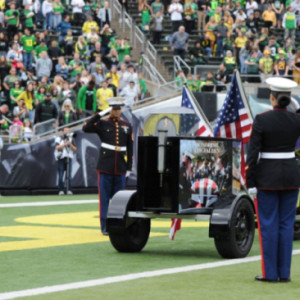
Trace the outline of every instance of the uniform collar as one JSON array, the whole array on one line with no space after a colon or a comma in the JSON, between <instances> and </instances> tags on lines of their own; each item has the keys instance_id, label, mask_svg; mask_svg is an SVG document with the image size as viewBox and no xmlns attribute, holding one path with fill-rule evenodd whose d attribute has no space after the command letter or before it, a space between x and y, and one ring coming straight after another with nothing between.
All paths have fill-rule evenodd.
<instances>
[{"instance_id":1,"label":"uniform collar","mask_svg":"<svg viewBox=\"0 0 300 300\"><path fill-rule=\"evenodd\" d=\"M285 108L281 108L281 107L277 105L278 106L274 106L273 109L274 110L287 111L287 109Z\"/></svg>"},{"instance_id":2,"label":"uniform collar","mask_svg":"<svg viewBox=\"0 0 300 300\"><path fill-rule=\"evenodd\" d=\"M110 115L109 119L110 121L115 122L119 122L120 120L120 118L115 117L111 117Z\"/></svg>"}]
</instances>

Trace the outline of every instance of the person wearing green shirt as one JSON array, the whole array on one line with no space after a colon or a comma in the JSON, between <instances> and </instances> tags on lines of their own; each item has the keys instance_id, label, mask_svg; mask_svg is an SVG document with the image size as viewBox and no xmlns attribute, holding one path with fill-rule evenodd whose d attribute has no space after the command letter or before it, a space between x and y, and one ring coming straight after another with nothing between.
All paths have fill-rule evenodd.
<instances>
[{"instance_id":1,"label":"person wearing green shirt","mask_svg":"<svg viewBox=\"0 0 300 300\"><path fill-rule=\"evenodd\" d=\"M40 58L40 55L42 51L44 51L48 52L48 48L44 40L42 40L39 45L36 46L34 50L35 54L35 55L37 59Z\"/></svg>"},{"instance_id":2,"label":"person wearing green shirt","mask_svg":"<svg viewBox=\"0 0 300 300\"><path fill-rule=\"evenodd\" d=\"M116 47L117 53L118 51L119 62L123 62L126 55L131 55L131 47L127 39L122 39L118 44Z\"/></svg>"},{"instance_id":3,"label":"person wearing green shirt","mask_svg":"<svg viewBox=\"0 0 300 300\"><path fill-rule=\"evenodd\" d=\"M11 103L11 107L16 106L18 101L17 102L17 97L25 90L23 89L25 88L21 87L21 83L20 81L16 81L15 84L14 88L10 89L9 93L10 95Z\"/></svg>"},{"instance_id":4,"label":"person wearing green shirt","mask_svg":"<svg viewBox=\"0 0 300 300\"><path fill-rule=\"evenodd\" d=\"M25 18L25 19L22 23L22 28L29 28L32 34L33 31L34 25L33 19L34 15L34 13L29 9L30 7L30 5L28 4L26 4L24 10L23 9L23 14Z\"/></svg>"},{"instance_id":5,"label":"person wearing green shirt","mask_svg":"<svg viewBox=\"0 0 300 300\"><path fill-rule=\"evenodd\" d=\"M80 60L79 53L75 53L74 55L74 59L70 61L68 65L70 66L71 73L70 74L71 78L75 78L77 74L82 72L85 68L83 62Z\"/></svg>"},{"instance_id":6,"label":"person wearing green shirt","mask_svg":"<svg viewBox=\"0 0 300 300\"><path fill-rule=\"evenodd\" d=\"M36 105L41 102L45 99L45 95L47 91L45 86L44 85L40 86L36 91L35 89L34 96L36 100L35 106Z\"/></svg>"},{"instance_id":7,"label":"person wearing green shirt","mask_svg":"<svg viewBox=\"0 0 300 300\"><path fill-rule=\"evenodd\" d=\"M9 4L10 8L5 13L5 14L4 18L7 24L7 35L8 37L12 37L16 34L18 33L19 19L20 14L18 10L16 10L16 6L15 2L12 2Z\"/></svg>"},{"instance_id":8,"label":"person wearing green shirt","mask_svg":"<svg viewBox=\"0 0 300 300\"><path fill-rule=\"evenodd\" d=\"M36 43L36 40L34 35L31 35L30 29L29 28L25 28L24 32L25 34L21 37L20 41L23 46L23 63L25 67L25 68L30 69L32 68L32 54L34 50L34 47Z\"/></svg>"},{"instance_id":9,"label":"person wearing green shirt","mask_svg":"<svg viewBox=\"0 0 300 300\"><path fill-rule=\"evenodd\" d=\"M163 15L164 11L164 7L161 1L159 0L154 0L156 1L152 2L151 7L153 11L153 13L155 16L157 12L160 11Z\"/></svg>"},{"instance_id":10,"label":"person wearing green shirt","mask_svg":"<svg viewBox=\"0 0 300 300\"><path fill-rule=\"evenodd\" d=\"M143 77L143 74L141 73L139 73L139 79L140 95L140 99L143 100L147 91L147 88L146 83Z\"/></svg>"},{"instance_id":11,"label":"person wearing green shirt","mask_svg":"<svg viewBox=\"0 0 300 300\"><path fill-rule=\"evenodd\" d=\"M60 0L54 0L53 5L53 17L52 21L53 23L53 27L55 30L57 26L62 20L62 15L64 11L64 8Z\"/></svg>"}]
</instances>

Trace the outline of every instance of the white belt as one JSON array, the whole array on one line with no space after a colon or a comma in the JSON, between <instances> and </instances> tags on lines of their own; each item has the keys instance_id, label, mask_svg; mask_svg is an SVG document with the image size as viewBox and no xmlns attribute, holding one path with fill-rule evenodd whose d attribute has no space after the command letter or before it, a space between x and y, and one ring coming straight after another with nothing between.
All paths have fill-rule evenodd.
<instances>
[{"instance_id":1,"label":"white belt","mask_svg":"<svg viewBox=\"0 0 300 300\"><path fill-rule=\"evenodd\" d=\"M127 147L125 146L120 146L112 145L105 143L102 142L101 145L101 147L111 150L118 151L126 151L127 149Z\"/></svg>"},{"instance_id":2,"label":"white belt","mask_svg":"<svg viewBox=\"0 0 300 300\"><path fill-rule=\"evenodd\" d=\"M295 158L295 152L261 152L260 154L260 158L265 159L288 159Z\"/></svg>"}]
</instances>

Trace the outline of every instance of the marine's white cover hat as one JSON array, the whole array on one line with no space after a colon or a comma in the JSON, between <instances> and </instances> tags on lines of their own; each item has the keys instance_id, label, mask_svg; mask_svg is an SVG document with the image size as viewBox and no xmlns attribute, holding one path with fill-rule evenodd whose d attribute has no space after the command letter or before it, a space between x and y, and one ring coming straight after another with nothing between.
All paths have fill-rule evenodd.
<instances>
[{"instance_id":1,"label":"marine's white cover hat","mask_svg":"<svg viewBox=\"0 0 300 300\"><path fill-rule=\"evenodd\" d=\"M280 92L292 92L290 91L296 87L297 87L297 83L294 81L286 78L278 77L271 77L267 79L266 79L265 83L269 85L271 91Z\"/></svg>"},{"instance_id":2,"label":"marine's white cover hat","mask_svg":"<svg viewBox=\"0 0 300 300\"><path fill-rule=\"evenodd\" d=\"M107 98L106 100L108 103L110 107L115 108L124 106L124 99L125 101L124 97L110 97L112 98Z\"/></svg>"}]
</instances>

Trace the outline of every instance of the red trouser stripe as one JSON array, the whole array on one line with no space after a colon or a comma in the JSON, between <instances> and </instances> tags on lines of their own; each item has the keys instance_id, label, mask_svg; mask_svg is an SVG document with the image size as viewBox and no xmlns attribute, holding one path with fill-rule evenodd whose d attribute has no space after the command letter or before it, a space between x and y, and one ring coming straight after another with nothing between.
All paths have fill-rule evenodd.
<instances>
[{"instance_id":1,"label":"red trouser stripe","mask_svg":"<svg viewBox=\"0 0 300 300\"><path fill-rule=\"evenodd\" d=\"M264 279L265 277L265 268L263 252L263 246L261 232L260 228L260 224L258 210L258 201L256 197L254 200L255 211L256 211L257 222L259 237L260 248L261 254L261 259L262 275Z\"/></svg>"},{"instance_id":2,"label":"red trouser stripe","mask_svg":"<svg viewBox=\"0 0 300 300\"><path fill-rule=\"evenodd\" d=\"M100 188L100 171L97 171L98 179L97 186L98 184L98 190L99 206L99 215L100 229L101 227L101 203Z\"/></svg>"}]
</instances>

